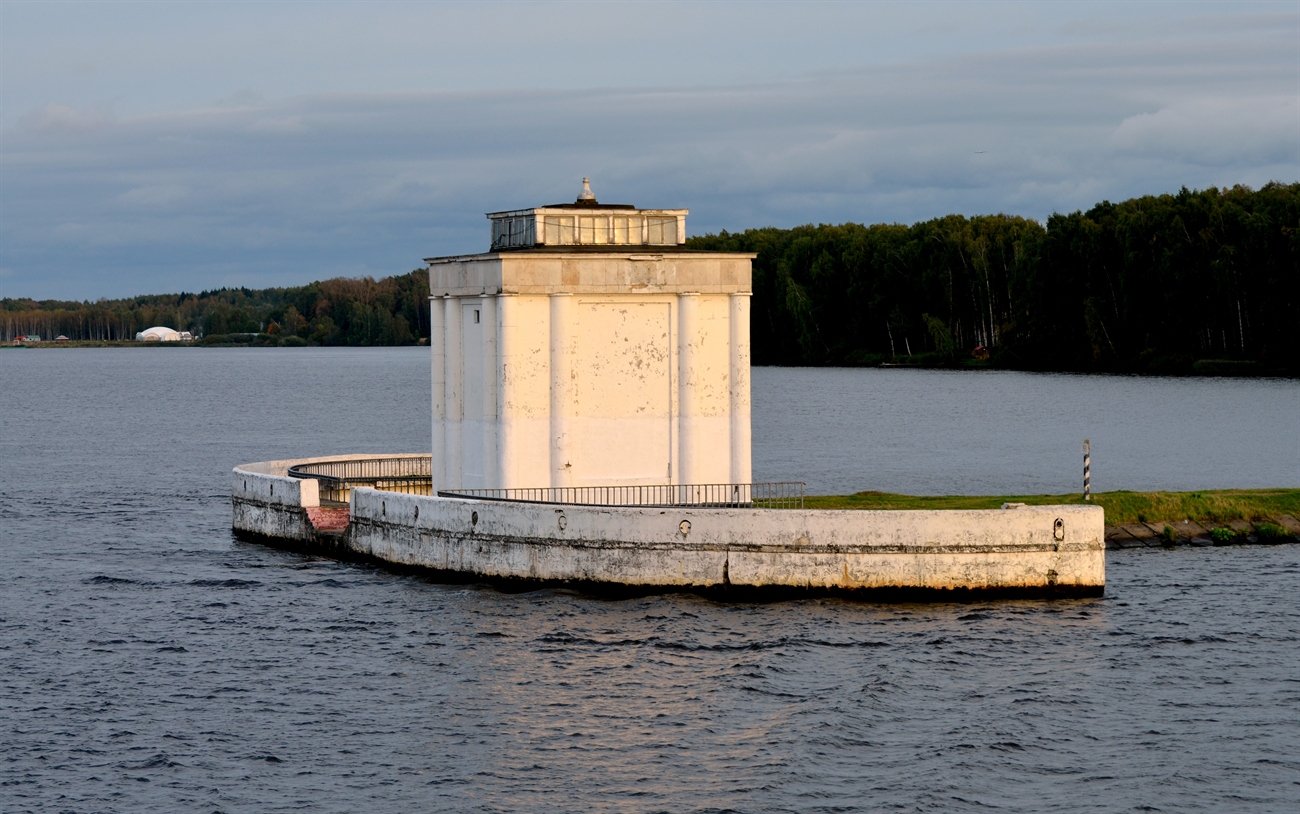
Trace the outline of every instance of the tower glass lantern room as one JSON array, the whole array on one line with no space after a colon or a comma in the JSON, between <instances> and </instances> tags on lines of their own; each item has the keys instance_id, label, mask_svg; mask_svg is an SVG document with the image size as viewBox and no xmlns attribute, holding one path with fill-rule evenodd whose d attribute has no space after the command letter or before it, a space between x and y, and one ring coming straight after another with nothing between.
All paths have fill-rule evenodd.
<instances>
[{"instance_id":1,"label":"tower glass lantern room","mask_svg":"<svg viewBox=\"0 0 1300 814\"><path fill-rule=\"evenodd\" d=\"M590 190L589 179L585 178L583 192L574 203L492 213L487 215L492 225L491 250L496 250L540 246L641 246L672 247L685 243L685 220L688 210L641 210L626 204L599 204Z\"/></svg>"},{"instance_id":2,"label":"tower glass lantern room","mask_svg":"<svg viewBox=\"0 0 1300 814\"><path fill-rule=\"evenodd\" d=\"M753 254L685 250L685 211L598 204L586 178L582 194L574 203L490 213L492 247L487 253L429 259L431 303L433 475L437 489L650 485L750 482L749 303Z\"/></svg>"}]
</instances>

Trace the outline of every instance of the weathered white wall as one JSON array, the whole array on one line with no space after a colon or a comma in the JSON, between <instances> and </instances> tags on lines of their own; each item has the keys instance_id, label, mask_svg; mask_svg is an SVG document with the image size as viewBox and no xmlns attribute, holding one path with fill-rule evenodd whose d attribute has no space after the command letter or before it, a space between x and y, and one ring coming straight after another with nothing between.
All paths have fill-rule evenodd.
<instances>
[{"instance_id":1,"label":"weathered white wall","mask_svg":"<svg viewBox=\"0 0 1300 814\"><path fill-rule=\"evenodd\" d=\"M750 311L751 293L731 293L729 299L730 355L729 359L730 477L728 483L747 483L752 481L750 372L751 368L750 344L747 340L750 335Z\"/></svg>"},{"instance_id":2,"label":"weathered white wall","mask_svg":"<svg viewBox=\"0 0 1300 814\"><path fill-rule=\"evenodd\" d=\"M488 293L545 295L555 293L589 294L624 293L731 293L752 291L752 259L757 255L746 253L687 252L660 249L635 251L610 247L609 251L570 252L546 249L526 250L430 259L430 296L476 296Z\"/></svg>"},{"instance_id":3,"label":"weathered white wall","mask_svg":"<svg viewBox=\"0 0 1300 814\"><path fill-rule=\"evenodd\" d=\"M486 453L489 433L495 433L495 421L490 417L495 411L495 404L489 411L485 394L489 377L495 378L495 370L489 372L484 369L490 359L487 341L487 334L495 335L495 326L484 325L482 321L483 301L496 298L488 297L474 298L469 297L455 299L460 314L462 370L460 376L462 387L460 408L461 418L459 425L462 475L458 486L476 488L489 487L488 474L491 469Z\"/></svg>"},{"instance_id":4,"label":"weathered white wall","mask_svg":"<svg viewBox=\"0 0 1300 814\"><path fill-rule=\"evenodd\" d=\"M337 547L388 562L448 570L487 577L588 581L647 586L718 586L847 588L1059 590L1099 594L1105 585L1104 512L1099 506L1045 506L986 511L843 511L625 507L598 507L441 498L356 488L352 491L351 528L341 539L316 533L305 513L315 503L314 482L291 479L285 474L292 463L403 456L342 456L241 465L232 472L233 526L236 530L297 543L314 543L333 553Z\"/></svg>"},{"instance_id":5,"label":"weathered white wall","mask_svg":"<svg viewBox=\"0 0 1300 814\"><path fill-rule=\"evenodd\" d=\"M552 433L550 399L551 375L550 298L542 296L511 296L499 296L500 365L498 399L500 420L498 425L500 486L513 485L549 486L551 482Z\"/></svg>"},{"instance_id":6,"label":"weathered white wall","mask_svg":"<svg viewBox=\"0 0 1300 814\"><path fill-rule=\"evenodd\" d=\"M307 509L320 507L319 482L313 479L299 479L288 476L288 468L296 464L406 457L418 457L409 453L394 454L360 454L271 461L243 464L233 469L231 475L232 513L232 529L274 538L302 541L316 540L316 533L306 513Z\"/></svg>"},{"instance_id":7,"label":"weathered white wall","mask_svg":"<svg viewBox=\"0 0 1300 814\"><path fill-rule=\"evenodd\" d=\"M314 540L315 531L306 514L305 509L319 506L318 481L290 478L286 469L299 461L273 461L245 465L235 468L232 473L232 528L274 538L303 542Z\"/></svg>"},{"instance_id":8,"label":"weathered white wall","mask_svg":"<svg viewBox=\"0 0 1300 814\"><path fill-rule=\"evenodd\" d=\"M575 329L569 348L573 386L566 409L571 436L567 449L573 470L566 485L581 486L612 484L665 484L672 478L673 380L671 338L673 334L673 305L671 296L625 296L577 297L571 317Z\"/></svg>"},{"instance_id":9,"label":"weathered white wall","mask_svg":"<svg viewBox=\"0 0 1300 814\"><path fill-rule=\"evenodd\" d=\"M714 586L936 589L1059 589L1099 593L1105 582L1103 511L1098 507L1054 506L985 511L842 511L691 508L588 507L434 498L358 489L353 494L351 547L357 552L389 562L449 570L489 577L589 581L649 586ZM1055 522L1063 520L1063 540L1055 537Z\"/></svg>"},{"instance_id":10,"label":"weathered white wall","mask_svg":"<svg viewBox=\"0 0 1300 814\"><path fill-rule=\"evenodd\" d=\"M435 473L440 488L636 485L748 482L750 478L749 377L749 255L587 253L574 255L540 251L453 258L431 262L431 324L442 329L434 334L433 429L442 464Z\"/></svg>"}]
</instances>

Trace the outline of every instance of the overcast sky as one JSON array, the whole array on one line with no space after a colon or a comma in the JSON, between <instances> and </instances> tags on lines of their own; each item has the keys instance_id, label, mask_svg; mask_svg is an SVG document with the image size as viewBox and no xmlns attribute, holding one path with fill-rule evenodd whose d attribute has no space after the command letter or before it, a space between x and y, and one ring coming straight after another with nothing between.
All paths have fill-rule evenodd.
<instances>
[{"instance_id":1,"label":"overcast sky","mask_svg":"<svg viewBox=\"0 0 1300 814\"><path fill-rule=\"evenodd\" d=\"M405 273L430 256L486 250L489 234L484 212L573 200L586 174L601 201L690 209L689 233L823 222L911 222L947 214L1011 213L1040 219L1110 200L1191 188L1300 181L1300 2L1262 3L503 3L0 3L0 297L86 299L240 286L294 285L329 277Z\"/></svg>"}]
</instances>

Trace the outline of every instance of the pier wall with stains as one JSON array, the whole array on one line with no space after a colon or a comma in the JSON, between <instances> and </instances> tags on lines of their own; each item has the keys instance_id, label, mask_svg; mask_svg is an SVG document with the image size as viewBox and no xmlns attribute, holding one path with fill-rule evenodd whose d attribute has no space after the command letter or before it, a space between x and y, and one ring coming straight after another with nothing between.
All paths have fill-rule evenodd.
<instances>
[{"instance_id":1,"label":"pier wall with stains","mask_svg":"<svg viewBox=\"0 0 1300 814\"><path fill-rule=\"evenodd\" d=\"M345 553L386 563L491 580L594 584L666 589L721 588L857 591L984 592L1098 596L1105 588L1104 510L1088 506L1024 506L995 510L876 511L683 507L603 507L410 495L364 488L353 489L346 527L315 529L307 506L293 506L293 479L282 473L292 461L243 466L235 469L234 526L237 532L297 547L317 547L323 553Z\"/></svg>"}]
</instances>

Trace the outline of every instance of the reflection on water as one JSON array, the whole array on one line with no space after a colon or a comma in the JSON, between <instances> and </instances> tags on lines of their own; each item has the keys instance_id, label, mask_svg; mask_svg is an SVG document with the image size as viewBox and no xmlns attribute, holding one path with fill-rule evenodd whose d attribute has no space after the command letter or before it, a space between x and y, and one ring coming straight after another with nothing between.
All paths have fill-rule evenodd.
<instances>
[{"instance_id":1,"label":"reflection on water","mask_svg":"<svg viewBox=\"0 0 1300 814\"><path fill-rule=\"evenodd\" d=\"M0 543L7 565L0 573L0 811L708 810L1043 810L1292 811L1300 798L1300 608L1300 546L1138 550L1109 555L1107 597L1087 600L888 605L822 599L753 605L674 595L610 601L559 591L505 594L284 553L231 540L226 472L237 462L304 453L418 450L427 431L427 350L35 351L0 354L0 388L8 395L0 428ZM788 431L790 460L815 484L852 476L860 451L904 443L844 435L836 448L798 459L803 442ZM758 407L817 381L836 382L835 371L759 371L755 376ZM957 425L918 408L899 424L856 420L876 436L895 425L919 440L949 438ZM879 455L866 473L892 467L931 484L969 470ZM948 379L921 374L889 386L913 399L918 380L936 382L929 405L953 402ZM1258 424L1269 428L1270 382L1260 382ZM756 446L771 448L773 435L756 408ZM1015 483L1016 470L989 465L987 477ZM1147 399L1147 380L1115 379L1133 385L1132 401ZM820 400L822 418L849 410ZM970 443L994 450L1006 434ZM862 400L861 382L836 385Z\"/></svg>"}]
</instances>

